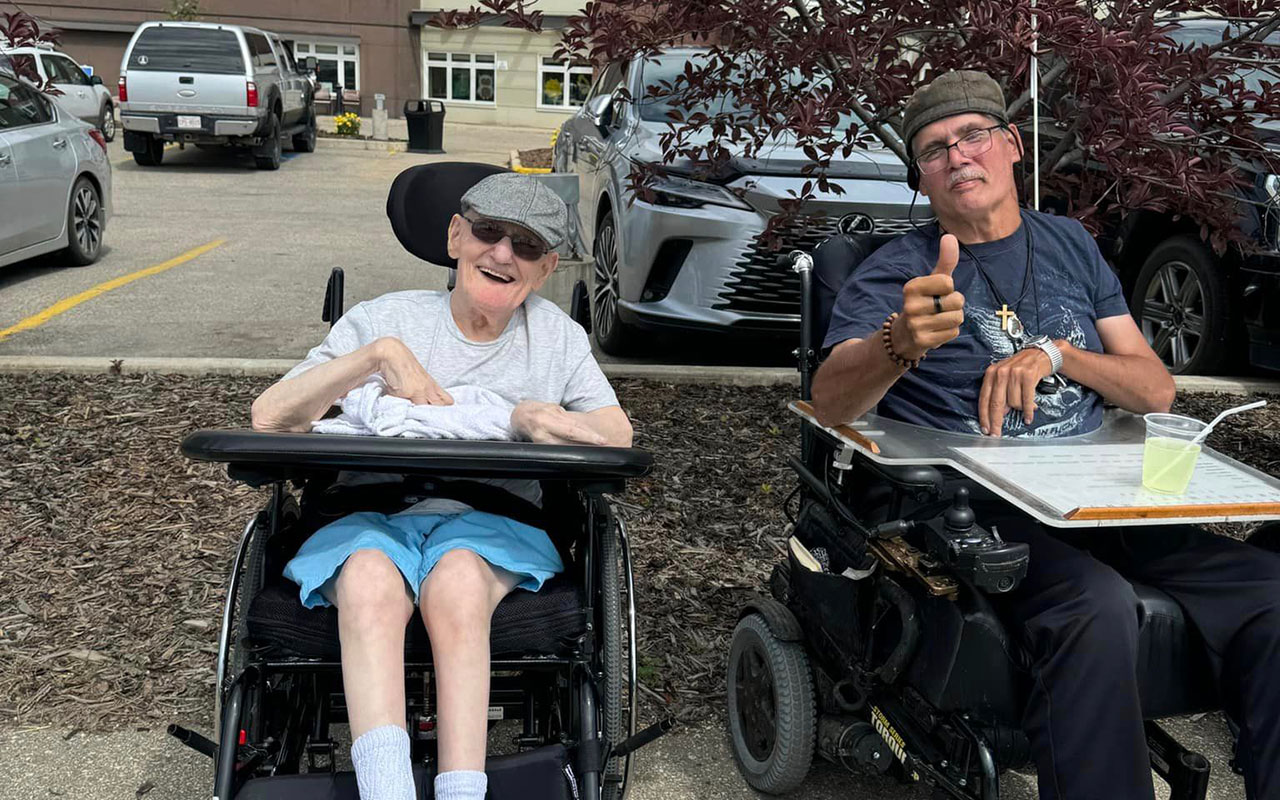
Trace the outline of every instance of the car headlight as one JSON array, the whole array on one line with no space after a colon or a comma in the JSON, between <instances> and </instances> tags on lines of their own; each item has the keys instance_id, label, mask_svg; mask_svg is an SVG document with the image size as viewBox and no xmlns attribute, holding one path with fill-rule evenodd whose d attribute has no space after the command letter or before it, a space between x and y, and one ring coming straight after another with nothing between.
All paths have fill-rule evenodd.
<instances>
[{"instance_id":1,"label":"car headlight","mask_svg":"<svg viewBox=\"0 0 1280 800\"><path fill-rule=\"evenodd\" d=\"M726 187L672 175L657 177L650 186L655 195L655 204L683 208L697 208L707 205L715 205L745 210L752 210L749 206Z\"/></svg>"}]
</instances>

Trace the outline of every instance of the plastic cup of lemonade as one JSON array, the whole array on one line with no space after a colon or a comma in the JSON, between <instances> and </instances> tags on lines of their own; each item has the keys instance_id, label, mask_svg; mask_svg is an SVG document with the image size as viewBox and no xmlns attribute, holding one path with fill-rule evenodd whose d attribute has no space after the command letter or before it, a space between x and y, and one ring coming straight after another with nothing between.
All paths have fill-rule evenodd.
<instances>
[{"instance_id":1,"label":"plastic cup of lemonade","mask_svg":"<svg viewBox=\"0 0 1280 800\"><path fill-rule=\"evenodd\" d=\"M1144 416L1146 424L1146 436L1144 449L1142 485L1149 490L1164 494L1179 495L1184 493L1192 477L1202 446L1191 441L1207 427L1207 423L1181 415L1165 413L1149 413Z\"/></svg>"}]
</instances>

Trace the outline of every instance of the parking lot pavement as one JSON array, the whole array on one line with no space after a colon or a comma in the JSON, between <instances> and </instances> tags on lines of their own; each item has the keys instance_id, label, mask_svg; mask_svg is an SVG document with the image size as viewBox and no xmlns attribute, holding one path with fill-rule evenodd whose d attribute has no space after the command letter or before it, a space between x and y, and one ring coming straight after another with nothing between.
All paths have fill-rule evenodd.
<instances>
[{"instance_id":1,"label":"parking lot pavement","mask_svg":"<svg viewBox=\"0 0 1280 800\"><path fill-rule=\"evenodd\" d=\"M321 146L314 154L287 154L279 172L257 171L248 156L170 146L160 168L139 168L118 140L110 146L114 170L114 215L106 228L104 255L98 263L84 268L66 268L53 256L0 268L0 332L96 286L169 261L220 239L225 243L181 264L100 294L27 330L0 338L0 355L37 355L301 357L327 330L320 318L325 282L333 266L345 269L347 304L405 288L443 289L447 272L412 258L395 240L385 215L386 194L395 175L409 166L430 161L459 160L504 164L510 143L526 136L530 146L544 146L551 131L488 133L487 127L458 125L450 128L446 155L434 156Z\"/></svg>"}]
</instances>

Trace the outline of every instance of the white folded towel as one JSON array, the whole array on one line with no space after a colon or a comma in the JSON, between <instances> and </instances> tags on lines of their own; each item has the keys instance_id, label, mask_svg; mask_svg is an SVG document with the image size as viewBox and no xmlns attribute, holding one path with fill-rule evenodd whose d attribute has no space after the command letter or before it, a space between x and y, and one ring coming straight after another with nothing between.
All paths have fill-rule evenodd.
<instances>
[{"instance_id":1,"label":"white folded towel","mask_svg":"<svg viewBox=\"0 0 1280 800\"><path fill-rule=\"evenodd\" d=\"M409 399L387 395L385 383L377 374L371 380L352 390L338 402L343 411L338 417L312 422L312 431L318 433L437 439L515 440L510 418L514 406L495 392L481 387L465 385L447 388L454 401L450 406L415 405Z\"/></svg>"}]
</instances>

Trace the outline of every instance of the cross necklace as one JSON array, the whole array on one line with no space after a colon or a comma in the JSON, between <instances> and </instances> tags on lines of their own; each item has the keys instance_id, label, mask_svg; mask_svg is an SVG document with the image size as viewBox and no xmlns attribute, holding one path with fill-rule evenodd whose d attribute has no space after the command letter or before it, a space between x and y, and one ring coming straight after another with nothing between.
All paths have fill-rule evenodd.
<instances>
[{"instance_id":1,"label":"cross necklace","mask_svg":"<svg viewBox=\"0 0 1280 800\"><path fill-rule=\"evenodd\" d=\"M1034 241L1031 226L1022 218L1026 239L1026 263L1020 295L1014 303L1014 308L1010 309L1008 304L994 282L987 273L981 259L964 244L960 243L960 248L973 262L977 271L982 277L996 300L1002 307L993 313L1000 320L1000 329L1014 344L1016 349L1020 346L1025 334L1025 327L1018 317L1016 309L1020 307L1029 290L1035 286L1033 272L1033 255ZM1037 328L1039 319L1039 310L1037 306L1036 310Z\"/></svg>"}]
</instances>

